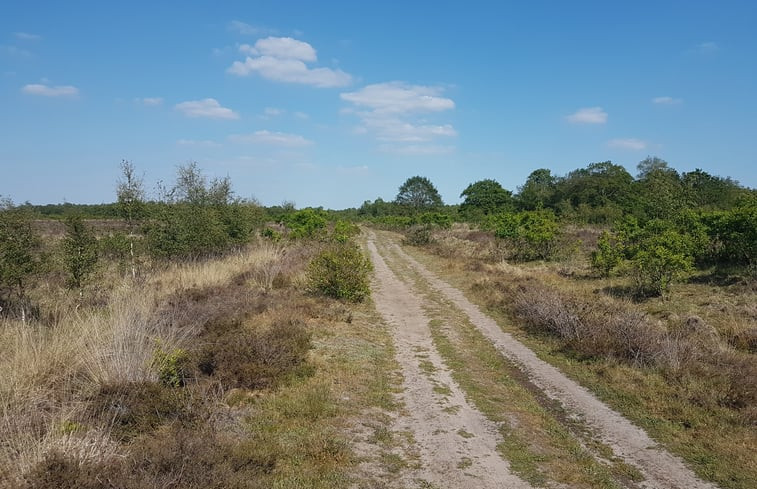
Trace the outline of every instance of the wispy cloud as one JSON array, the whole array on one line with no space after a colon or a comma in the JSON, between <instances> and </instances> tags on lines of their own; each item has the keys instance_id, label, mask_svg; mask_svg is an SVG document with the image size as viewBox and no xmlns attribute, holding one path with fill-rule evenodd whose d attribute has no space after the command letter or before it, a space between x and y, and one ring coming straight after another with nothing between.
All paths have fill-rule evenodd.
<instances>
[{"instance_id":1,"label":"wispy cloud","mask_svg":"<svg viewBox=\"0 0 757 489\"><path fill-rule=\"evenodd\" d=\"M268 28L260 26L256 26L237 20L233 20L227 24L227 30L232 31L238 33L242 35L262 35L271 34L275 32L275 30Z\"/></svg>"},{"instance_id":2,"label":"wispy cloud","mask_svg":"<svg viewBox=\"0 0 757 489\"><path fill-rule=\"evenodd\" d=\"M361 125L355 129L355 134L370 134L383 143L379 149L383 151L404 154L437 154L448 152L451 147L432 144L437 139L457 136L457 132L450 123L430 123L424 114L437 113L454 109L455 104L452 99L442 96L443 90L439 87L415 85L395 81L391 82L369 85L357 91L343 93L339 96L345 101L349 102L354 106L342 111L346 113L353 113L361 119Z\"/></svg>"},{"instance_id":3,"label":"wispy cloud","mask_svg":"<svg viewBox=\"0 0 757 489\"><path fill-rule=\"evenodd\" d=\"M309 115L306 113L299 111L298 111L293 114L295 118L296 118L300 120L305 120L309 119Z\"/></svg>"},{"instance_id":4,"label":"wispy cloud","mask_svg":"<svg viewBox=\"0 0 757 489\"><path fill-rule=\"evenodd\" d=\"M587 108L583 108L579 109L574 113L565 117L569 122L577 124L603 124L607 122L608 114L600 107L591 107Z\"/></svg>"},{"instance_id":5,"label":"wispy cloud","mask_svg":"<svg viewBox=\"0 0 757 489\"><path fill-rule=\"evenodd\" d=\"M455 151L455 146L431 145L382 145L378 148L383 152L393 154L412 156L424 156L449 154Z\"/></svg>"},{"instance_id":6,"label":"wispy cloud","mask_svg":"<svg viewBox=\"0 0 757 489\"><path fill-rule=\"evenodd\" d=\"M680 104L684 101L679 98L675 98L668 96L659 96L661 97L656 97L652 99L653 104L666 105L674 105Z\"/></svg>"},{"instance_id":7,"label":"wispy cloud","mask_svg":"<svg viewBox=\"0 0 757 489\"><path fill-rule=\"evenodd\" d=\"M267 119L274 118L282 115L286 112L282 109L281 109L273 107L266 107L263 113L262 118Z\"/></svg>"},{"instance_id":8,"label":"wispy cloud","mask_svg":"<svg viewBox=\"0 0 757 489\"><path fill-rule=\"evenodd\" d=\"M607 147L619 149L638 151L646 149L648 147L648 143L642 140L634 138L620 138L618 139L613 139L607 142Z\"/></svg>"},{"instance_id":9,"label":"wispy cloud","mask_svg":"<svg viewBox=\"0 0 757 489\"><path fill-rule=\"evenodd\" d=\"M349 85L352 80L351 75L339 69L321 68L309 68L305 62L312 63L317 61L316 51L309 43L290 38L269 37L257 41L254 45L244 44L239 48L242 53L248 55L244 61L235 61L227 71L232 74L240 76L248 76L252 73L256 73L269 80L310 85L318 87L339 87Z\"/></svg>"},{"instance_id":10,"label":"wispy cloud","mask_svg":"<svg viewBox=\"0 0 757 489\"><path fill-rule=\"evenodd\" d=\"M248 134L236 134L230 135L228 139L233 142L240 143L257 144L261 144L290 147L301 147L313 144L313 142L300 135L280 132L276 132L265 130L261 130Z\"/></svg>"},{"instance_id":11,"label":"wispy cloud","mask_svg":"<svg viewBox=\"0 0 757 489\"><path fill-rule=\"evenodd\" d=\"M32 56L32 53L28 50L12 45L2 45L0 48L0 53L10 56L14 57L23 58L27 58Z\"/></svg>"},{"instance_id":12,"label":"wispy cloud","mask_svg":"<svg viewBox=\"0 0 757 489\"><path fill-rule=\"evenodd\" d=\"M135 98L135 101L145 106L159 106L163 104L164 100L162 97L146 97L142 98Z\"/></svg>"},{"instance_id":13,"label":"wispy cloud","mask_svg":"<svg viewBox=\"0 0 757 489\"><path fill-rule=\"evenodd\" d=\"M214 141L210 140L197 140L183 139L179 139L176 143L181 146L206 147L217 147L222 145Z\"/></svg>"},{"instance_id":14,"label":"wispy cloud","mask_svg":"<svg viewBox=\"0 0 757 489\"><path fill-rule=\"evenodd\" d=\"M341 99L352 103L357 106L369 107L375 114L396 114L412 112L436 112L452 109L456 106L452 99L440 96L442 92L441 88L428 86L410 85L396 81L369 85L357 91L340 94Z\"/></svg>"},{"instance_id":15,"label":"wispy cloud","mask_svg":"<svg viewBox=\"0 0 757 489\"><path fill-rule=\"evenodd\" d=\"M217 100L212 98L195 101L187 101L175 105L175 109L183 113L185 116L195 118L201 117L219 119L238 119L239 115L231 109L221 106Z\"/></svg>"},{"instance_id":16,"label":"wispy cloud","mask_svg":"<svg viewBox=\"0 0 757 489\"><path fill-rule=\"evenodd\" d=\"M27 84L21 89L23 93L34 95L52 97L74 97L79 94L79 90L75 87L70 85L60 86L51 86L44 84Z\"/></svg>"},{"instance_id":17,"label":"wispy cloud","mask_svg":"<svg viewBox=\"0 0 757 489\"><path fill-rule=\"evenodd\" d=\"M14 35L17 39L27 41L32 41L41 40L42 36L35 34L23 32L18 32L14 33Z\"/></svg>"},{"instance_id":18,"label":"wispy cloud","mask_svg":"<svg viewBox=\"0 0 757 489\"><path fill-rule=\"evenodd\" d=\"M719 47L717 43L710 41L706 42L702 42L696 46L696 51L700 54L704 55L708 55L713 54L719 51Z\"/></svg>"}]
</instances>

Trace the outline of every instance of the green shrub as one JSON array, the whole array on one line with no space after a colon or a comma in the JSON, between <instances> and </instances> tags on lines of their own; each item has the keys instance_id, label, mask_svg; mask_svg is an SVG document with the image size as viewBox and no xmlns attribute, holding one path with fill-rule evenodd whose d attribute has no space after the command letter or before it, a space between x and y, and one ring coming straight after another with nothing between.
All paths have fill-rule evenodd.
<instances>
[{"instance_id":1,"label":"green shrub","mask_svg":"<svg viewBox=\"0 0 757 489\"><path fill-rule=\"evenodd\" d=\"M324 212L320 210L308 208L300 210L284 216L282 221L290 231L289 236L294 239L312 238L324 232L327 224L327 219Z\"/></svg>"},{"instance_id":2,"label":"green shrub","mask_svg":"<svg viewBox=\"0 0 757 489\"><path fill-rule=\"evenodd\" d=\"M66 283L68 287L73 289L81 288L87 277L94 271L98 258L98 248L97 241L93 233L84 223L80 216L75 215L66 218L66 234L62 242L64 263L68 275Z\"/></svg>"},{"instance_id":3,"label":"green shrub","mask_svg":"<svg viewBox=\"0 0 757 489\"><path fill-rule=\"evenodd\" d=\"M356 225L348 221L341 220L337 220L334 224L332 235L332 240L339 242L344 243L348 241L353 237L360 234L360 228Z\"/></svg>"},{"instance_id":4,"label":"green shrub","mask_svg":"<svg viewBox=\"0 0 757 489\"><path fill-rule=\"evenodd\" d=\"M449 229L452 224L452 219L450 215L437 212L426 212L419 216L418 220L421 224L425 224L429 225L436 226L442 229Z\"/></svg>"},{"instance_id":5,"label":"green shrub","mask_svg":"<svg viewBox=\"0 0 757 489\"><path fill-rule=\"evenodd\" d=\"M511 258L526 261L551 258L556 251L559 234L559 226L552 210L538 210L536 211L526 211L515 214L511 213L501 214L489 220L487 224L494 228L496 237L505 241L511 248Z\"/></svg>"},{"instance_id":6,"label":"green shrub","mask_svg":"<svg viewBox=\"0 0 757 489\"><path fill-rule=\"evenodd\" d=\"M591 263L593 268L603 277L609 277L612 271L622 262L623 256L623 245L607 231L603 231L598 240L597 246L597 250L593 251L591 255Z\"/></svg>"},{"instance_id":7,"label":"green shrub","mask_svg":"<svg viewBox=\"0 0 757 489\"><path fill-rule=\"evenodd\" d=\"M32 216L25 210L14 208L11 202L0 199L0 306L3 314L17 314L24 320L31 309L26 291L33 277L40 272L42 259L41 248L41 241L32 228Z\"/></svg>"},{"instance_id":8,"label":"green shrub","mask_svg":"<svg viewBox=\"0 0 757 489\"><path fill-rule=\"evenodd\" d=\"M669 289L672 282L688 275L693 267L692 245L691 238L674 230L670 229L662 232L649 235L642 240L637 251L630 261L636 293L643 296L650 295L657 296L664 295Z\"/></svg>"},{"instance_id":9,"label":"green shrub","mask_svg":"<svg viewBox=\"0 0 757 489\"><path fill-rule=\"evenodd\" d=\"M265 227L261 232L261 236L265 238L269 239L274 242L279 242L283 236L282 233L269 227Z\"/></svg>"},{"instance_id":10,"label":"green shrub","mask_svg":"<svg viewBox=\"0 0 757 489\"><path fill-rule=\"evenodd\" d=\"M328 247L313 259L307 269L308 288L312 292L334 298L355 302L360 302L370 294L370 287L369 276L372 269L371 263L358 246L350 241L346 243L337 243Z\"/></svg>"},{"instance_id":11,"label":"green shrub","mask_svg":"<svg viewBox=\"0 0 757 489\"><path fill-rule=\"evenodd\" d=\"M189 358L186 351L179 348L175 348L169 351L164 350L160 341L158 341L153 356L152 363L153 367L157 370L160 383L167 387L179 387L184 385Z\"/></svg>"}]
</instances>

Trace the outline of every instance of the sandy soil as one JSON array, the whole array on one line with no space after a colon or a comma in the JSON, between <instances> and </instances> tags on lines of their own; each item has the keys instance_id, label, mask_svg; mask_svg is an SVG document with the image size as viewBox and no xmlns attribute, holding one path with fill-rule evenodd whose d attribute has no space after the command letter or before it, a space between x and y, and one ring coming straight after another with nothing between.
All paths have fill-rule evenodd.
<instances>
[{"instance_id":1,"label":"sandy soil","mask_svg":"<svg viewBox=\"0 0 757 489\"><path fill-rule=\"evenodd\" d=\"M377 309L391 327L396 350L404 381L400 399L404 406L403 412L395 421L394 430L412 434L420 460L420 468L408 470L399 482L401 487L426 487L428 482L439 488L527 488L532 486L510 473L508 463L496 452L496 445L501 439L496 426L490 422L466 400L463 393L454 381L433 345L427 318L422 310L423 299L391 271L373 243L369 241L368 246L375 268L374 299Z\"/></svg>"},{"instance_id":2,"label":"sandy soil","mask_svg":"<svg viewBox=\"0 0 757 489\"><path fill-rule=\"evenodd\" d=\"M538 357L528 348L504 331L457 289L444 282L394 244L390 245L393 253L382 258L375 245L376 235L370 234L368 245L376 270L375 302L382 315L393 325L396 345L406 384L404 400L409 412L406 419L400 419L415 435L421 447L424 470L429 481L438 481L441 487L529 487L508 472L508 464L494 452L498 436L493 426L467 402L443 365L433 345L422 309L423 299L389 270L384 260L398 257L417 271L430 286L467 315L472 323L491 341L502 354L521 368L535 385L551 398L560 402L569 415L580 418L607 445L627 463L637 467L646 479L638 485L647 488L715 489L715 485L702 481L677 457L667 451L654 441L641 429L603 403L587 390ZM437 369L431 378L420 370L417 355L419 351L424 352ZM434 382L450 387L451 394L443 398L434 392ZM468 457L475 462L465 470L456 469L461 457ZM457 405L461 408L454 414L442 409L449 405ZM459 430L475 435L466 439L457 434ZM474 484L470 478L479 478Z\"/></svg>"}]
</instances>

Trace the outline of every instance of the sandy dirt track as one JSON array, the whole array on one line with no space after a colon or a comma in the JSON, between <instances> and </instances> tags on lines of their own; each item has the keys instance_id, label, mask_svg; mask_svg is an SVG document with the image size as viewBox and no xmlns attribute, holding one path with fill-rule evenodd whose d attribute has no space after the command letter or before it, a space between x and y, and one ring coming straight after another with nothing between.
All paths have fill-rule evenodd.
<instances>
[{"instance_id":1,"label":"sandy dirt track","mask_svg":"<svg viewBox=\"0 0 757 489\"><path fill-rule=\"evenodd\" d=\"M391 327L396 350L404 381L400 399L404 405L404 412L393 429L412 433L420 457L421 467L407 475L403 482L409 488L419 479L441 488L527 488L531 486L509 472L509 464L498 455L496 448L499 438L496 427L470 404L451 376L433 345L427 319L422 308L422 299L390 270L372 241L368 246L375 269L374 299L377 309Z\"/></svg>"},{"instance_id":2,"label":"sandy dirt track","mask_svg":"<svg viewBox=\"0 0 757 489\"><path fill-rule=\"evenodd\" d=\"M551 398L560 402L569 415L580 418L602 442L611 447L617 456L639 469L645 479L639 487L661 489L665 488L716 489L715 485L700 480L682 461L655 442L641 429L603 403L587 390L538 357L528 348L504 331L458 290L439 278L393 243L383 243L383 237L369 232L368 246L376 271L374 299L378 310L392 326L399 362L402 366L406 390L402 399L410 414L406 421L408 430L414 433L419 444L426 479L441 482L440 487L529 487L526 483L509 473L508 464L497 455L495 449L499 435L491 424L467 402L442 362L432 343L427 319L423 313L423 298L389 269L385 260L402 260L404 266L410 266L438 293L467 315L471 322L501 353L527 374L531 382ZM418 367L418 352L423 352L437 369L432 379ZM434 383L441 383L450 388L451 394L442 400L433 392ZM461 457L471 458L475 463L464 471L456 468ZM443 409L447 403L461 406L455 415ZM462 439L457 435L457 431L473 433L473 437ZM391 249L391 253L379 253L376 243L378 239L383 249Z\"/></svg>"}]
</instances>

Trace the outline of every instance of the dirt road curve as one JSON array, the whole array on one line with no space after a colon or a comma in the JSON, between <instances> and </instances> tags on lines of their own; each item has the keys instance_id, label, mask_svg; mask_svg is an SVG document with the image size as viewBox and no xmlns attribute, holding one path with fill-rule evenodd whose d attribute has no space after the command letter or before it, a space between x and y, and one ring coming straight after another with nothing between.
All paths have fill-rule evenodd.
<instances>
[{"instance_id":1,"label":"dirt road curve","mask_svg":"<svg viewBox=\"0 0 757 489\"><path fill-rule=\"evenodd\" d=\"M400 418L401 428L413 433L420 451L423 478L441 487L511 488L530 487L508 471L509 464L496 453L496 446L500 436L493 425L468 402L444 365L432 342L427 319L423 312L424 299L390 270L385 260L400 260L411 267L434 289L467 315L472 323L489 339L502 354L521 368L535 385L551 398L558 400L570 415L579 417L625 462L638 468L645 478L640 487L659 489L668 488L717 489L713 484L702 481L679 459L658 445L642 430L601 402L588 391L539 358L529 349L505 332L476 306L467 300L461 292L440 279L394 244L385 244L393 251L382 255L376 245L377 235L369 233L368 246L376 271L374 299L378 310L392 327L398 360L402 368L405 390L402 398L408 414Z\"/></svg>"}]
</instances>

